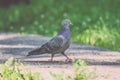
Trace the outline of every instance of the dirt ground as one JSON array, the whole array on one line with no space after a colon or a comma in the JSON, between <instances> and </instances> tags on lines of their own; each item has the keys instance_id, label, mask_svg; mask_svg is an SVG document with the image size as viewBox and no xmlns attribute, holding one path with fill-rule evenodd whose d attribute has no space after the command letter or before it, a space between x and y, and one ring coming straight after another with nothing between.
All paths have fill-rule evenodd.
<instances>
[{"instance_id":1,"label":"dirt ground","mask_svg":"<svg viewBox=\"0 0 120 80\"><path fill-rule=\"evenodd\" d=\"M27 69L28 68L32 70L34 72L40 72L43 77L48 77L48 80L53 80L49 74L50 71L55 73L59 73L64 72L67 74L71 74L73 71L72 63L70 62L65 62L65 57L60 54L57 54L54 58L55 61L53 62L47 61L49 60L51 55L47 54L40 55L34 56L26 57L27 53L32 50L39 47L43 44L49 40L50 40L50 37L46 37L38 35L23 35L12 33L0 33L0 64L4 63L6 59L7 59L12 56L13 56L17 59L22 61L25 65ZM90 64L86 67L88 67L88 69L96 69L96 73L98 77L94 80L120 80L120 52L113 51L97 47L83 44L79 44L71 43L71 46L66 52L67 55L74 60L77 59L82 59L88 62Z\"/></svg>"}]
</instances>

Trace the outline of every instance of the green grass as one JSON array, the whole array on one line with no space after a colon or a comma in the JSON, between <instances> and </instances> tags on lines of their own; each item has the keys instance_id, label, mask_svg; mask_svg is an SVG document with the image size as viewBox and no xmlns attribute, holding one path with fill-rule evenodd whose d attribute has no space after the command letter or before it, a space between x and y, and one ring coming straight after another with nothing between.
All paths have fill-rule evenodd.
<instances>
[{"instance_id":1,"label":"green grass","mask_svg":"<svg viewBox=\"0 0 120 80\"><path fill-rule=\"evenodd\" d=\"M8 59L5 63L0 65L0 80L43 80L43 79L40 75L40 73L36 72L37 73L33 73L30 71L25 70L25 69L24 65L20 62L18 62L14 61L14 58L12 57Z\"/></svg>"},{"instance_id":2,"label":"green grass","mask_svg":"<svg viewBox=\"0 0 120 80\"><path fill-rule=\"evenodd\" d=\"M65 18L70 18L74 25L72 26L71 27L71 33L72 41L75 42L83 44L89 44L97 46L114 50L120 51L120 28L119 30L120 22L120 13L119 6L120 0L111 1L109 0L90 0L92 1L86 0L58 0L48 0L50 1L42 0L31 0L31 4L28 5L22 4L10 6L9 8L0 8L0 31L3 32L18 32L24 34L38 34L48 36L53 36L57 34L57 32L60 28L60 22Z\"/></svg>"},{"instance_id":3,"label":"green grass","mask_svg":"<svg viewBox=\"0 0 120 80\"><path fill-rule=\"evenodd\" d=\"M5 63L0 65L0 80L48 80L47 76L46 78L44 78L42 77L39 72L33 73L29 70L28 69L26 70L25 66L20 62L14 61L16 60L12 57L8 59ZM65 74L65 73L58 74L51 72L50 73L52 78L53 76L54 80L90 80L94 78L96 78L96 74L95 71L91 71L91 73L88 68L87 70L86 66L89 64L83 60L76 60L73 62L73 66L74 70L73 75L69 74Z\"/></svg>"},{"instance_id":4,"label":"green grass","mask_svg":"<svg viewBox=\"0 0 120 80\"><path fill-rule=\"evenodd\" d=\"M54 76L52 77L56 79L54 80L91 80L96 78L97 77L95 69L91 70L91 72L88 68L87 70L88 63L86 61L79 59L78 59L74 61L73 64L74 72L71 74L67 74L67 75L63 73L65 72L59 73L61 74L56 74L51 72L50 74L52 75L50 76Z\"/></svg>"}]
</instances>

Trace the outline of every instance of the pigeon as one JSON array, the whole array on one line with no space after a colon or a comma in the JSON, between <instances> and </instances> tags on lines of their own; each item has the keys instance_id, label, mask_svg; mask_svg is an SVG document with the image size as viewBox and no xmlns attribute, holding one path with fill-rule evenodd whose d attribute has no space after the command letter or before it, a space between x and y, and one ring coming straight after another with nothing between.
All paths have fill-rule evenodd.
<instances>
[{"instance_id":1,"label":"pigeon","mask_svg":"<svg viewBox=\"0 0 120 80\"><path fill-rule=\"evenodd\" d=\"M72 24L70 20L68 19L64 19L61 23L61 27L62 27L60 31L57 35L47 42L41 46L41 47L29 52L27 56L35 55L46 54L46 53L51 54L51 58L50 61L54 61L53 58L56 53L60 53L66 57L67 58L66 61L71 61L73 60L69 58L65 53L65 51L69 48L70 44L70 30L69 26Z\"/></svg>"}]
</instances>

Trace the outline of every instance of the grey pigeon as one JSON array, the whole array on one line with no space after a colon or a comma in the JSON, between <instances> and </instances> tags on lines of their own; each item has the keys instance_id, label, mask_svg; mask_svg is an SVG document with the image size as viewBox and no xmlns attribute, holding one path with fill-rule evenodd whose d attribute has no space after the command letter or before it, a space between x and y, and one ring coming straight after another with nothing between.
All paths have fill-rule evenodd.
<instances>
[{"instance_id":1,"label":"grey pigeon","mask_svg":"<svg viewBox=\"0 0 120 80\"><path fill-rule=\"evenodd\" d=\"M51 40L44 44L39 48L29 52L27 56L34 55L46 54L45 53L51 54L51 58L50 61L53 61L53 58L56 53L60 53L64 55L67 59L65 60L70 61L72 60L65 54L65 50L69 48L70 44L70 31L69 26L71 25L71 21L68 19L64 19L61 23L62 29L61 27L61 31L57 34L59 35L57 35L51 39Z\"/></svg>"}]
</instances>

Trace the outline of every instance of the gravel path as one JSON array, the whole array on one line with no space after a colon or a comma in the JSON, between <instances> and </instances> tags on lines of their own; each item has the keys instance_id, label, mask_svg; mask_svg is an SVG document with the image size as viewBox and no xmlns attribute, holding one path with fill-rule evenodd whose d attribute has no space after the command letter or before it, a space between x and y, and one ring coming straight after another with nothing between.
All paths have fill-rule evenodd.
<instances>
[{"instance_id":1,"label":"gravel path","mask_svg":"<svg viewBox=\"0 0 120 80\"><path fill-rule=\"evenodd\" d=\"M26 66L32 69L34 68L34 71L39 71L44 76L43 74L48 74L48 71L52 71L56 73L63 71L67 73L68 73L72 72L72 64L70 63L66 63L65 60L64 56L63 56L60 54L55 55L55 62L51 62L47 60L51 58L49 57L52 56L48 54L38 55L40 56L35 56L25 57L25 54L26 56L28 52L34 49L39 47L50 39L50 37L47 37L35 35L23 35L11 33L0 33L0 63L6 62L5 61L5 60L12 56L13 56L18 59L22 61ZM70 48L66 51L66 54L74 60L77 59L83 59L89 63L89 64L88 68L92 69L95 68L98 75L98 78L95 80L119 80L120 78L120 52L113 51L93 46L81 44L72 44ZM107 79L106 77L107 75Z\"/></svg>"}]
</instances>

